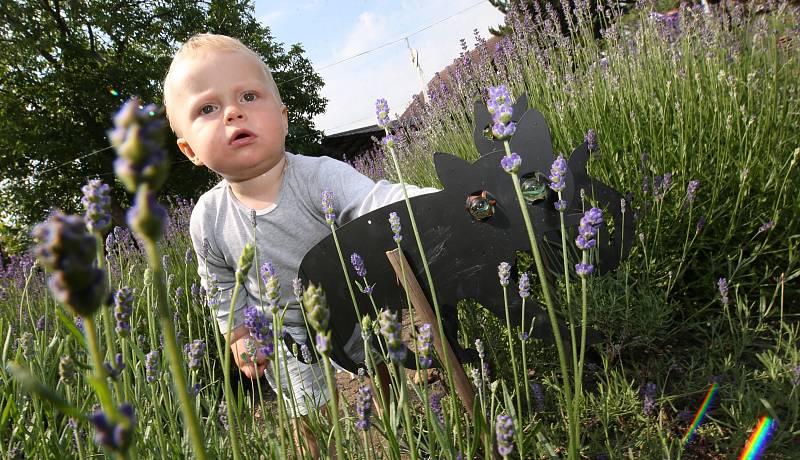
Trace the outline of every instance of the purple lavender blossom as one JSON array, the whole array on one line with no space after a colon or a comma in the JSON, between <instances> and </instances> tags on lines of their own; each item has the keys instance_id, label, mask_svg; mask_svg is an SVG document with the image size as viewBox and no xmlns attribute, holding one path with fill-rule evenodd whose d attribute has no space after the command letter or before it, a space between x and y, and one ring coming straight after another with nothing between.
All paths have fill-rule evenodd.
<instances>
[{"instance_id":1,"label":"purple lavender blossom","mask_svg":"<svg viewBox=\"0 0 800 460\"><path fill-rule=\"evenodd\" d=\"M381 140L382 145L389 149L394 149L397 143L397 137L393 135L389 134L385 135Z\"/></svg>"},{"instance_id":2,"label":"purple lavender blossom","mask_svg":"<svg viewBox=\"0 0 800 460\"><path fill-rule=\"evenodd\" d=\"M393 233L393 237L394 241L398 244L402 241L401 228L402 228L398 214L395 212L391 212L389 215L389 221L391 229Z\"/></svg>"},{"instance_id":3,"label":"purple lavender blossom","mask_svg":"<svg viewBox=\"0 0 800 460\"><path fill-rule=\"evenodd\" d=\"M131 289L127 287L123 287L116 292L114 296L114 314L116 322L116 331L121 337L125 337L129 336L131 331L130 318L133 308L133 293Z\"/></svg>"},{"instance_id":4,"label":"purple lavender blossom","mask_svg":"<svg viewBox=\"0 0 800 460\"><path fill-rule=\"evenodd\" d=\"M515 123L511 122L507 124L497 122L492 125L492 133L496 140L505 140L511 137L515 133L516 127Z\"/></svg>"},{"instance_id":5,"label":"purple lavender blossom","mask_svg":"<svg viewBox=\"0 0 800 460\"><path fill-rule=\"evenodd\" d=\"M112 380L116 380L120 376L122 371L125 369L125 365L123 361L123 357L121 353L117 353L115 356L115 364L113 365L107 362L104 362L103 365L108 375Z\"/></svg>"},{"instance_id":6,"label":"purple lavender blossom","mask_svg":"<svg viewBox=\"0 0 800 460\"><path fill-rule=\"evenodd\" d=\"M558 200L554 202L554 206L555 210L560 211L566 211L567 207L567 202L564 200Z\"/></svg>"},{"instance_id":7,"label":"purple lavender blossom","mask_svg":"<svg viewBox=\"0 0 800 460\"><path fill-rule=\"evenodd\" d=\"M699 189L700 183L698 180L692 180L687 184L686 195L686 202L691 203L695 200L698 189Z\"/></svg>"},{"instance_id":8,"label":"purple lavender blossom","mask_svg":"<svg viewBox=\"0 0 800 460\"><path fill-rule=\"evenodd\" d=\"M797 364L792 370L792 374L791 381L794 387L800 386L800 364Z\"/></svg>"},{"instance_id":9,"label":"purple lavender blossom","mask_svg":"<svg viewBox=\"0 0 800 460\"><path fill-rule=\"evenodd\" d=\"M89 232L83 219L73 215L65 215L56 211L47 222L37 225L33 233L39 244L35 250L37 257L52 273L49 284L51 290L58 301L64 304L76 314L91 316L100 306L106 293L105 272L95 267L96 247L95 237Z\"/></svg>"},{"instance_id":10,"label":"purple lavender blossom","mask_svg":"<svg viewBox=\"0 0 800 460\"><path fill-rule=\"evenodd\" d=\"M386 342L389 356L392 361L399 362L404 361L407 350L401 339L401 333L400 324L397 319L397 313L393 312L388 309L382 309L378 320L380 324L380 331Z\"/></svg>"},{"instance_id":11,"label":"purple lavender blossom","mask_svg":"<svg viewBox=\"0 0 800 460\"><path fill-rule=\"evenodd\" d=\"M363 385L358 390L356 397L356 416L357 414L356 428L362 431L368 430L370 426L370 419L372 411L372 392L369 386Z\"/></svg>"},{"instance_id":12,"label":"purple lavender blossom","mask_svg":"<svg viewBox=\"0 0 800 460\"><path fill-rule=\"evenodd\" d=\"M316 336L316 347L319 352L324 355L328 354L329 348L329 333L320 333L318 332Z\"/></svg>"},{"instance_id":13,"label":"purple lavender blossom","mask_svg":"<svg viewBox=\"0 0 800 460\"><path fill-rule=\"evenodd\" d=\"M519 281L519 294L521 298L526 298L530 296L530 281L529 276L527 272L520 274Z\"/></svg>"},{"instance_id":14,"label":"purple lavender blossom","mask_svg":"<svg viewBox=\"0 0 800 460\"><path fill-rule=\"evenodd\" d=\"M189 369L196 369L200 368L202 364L202 360L206 347L204 341L199 339L195 339L190 343L184 344L184 352L186 355Z\"/></svg>"},{"instance_id":15,"label":"purple lavender blossom","mask_svg":"<svg viewBox=\"0 0 800 460\"><path fill-rule=\"evenodd\" d=\"M139 236L155 241L160 239L163 234L164 229L168 219L168 215L166 209L156 200L155 193L150 190L146 190L146 193L142 192L137 194L135 204L132 208L128 210L126 217L129 225Z\"/></svg>"},{"instance_id":16,"label":"purple lavender blossom","mask_svg":"<svg viewBox=\"0 0 800 460\"><path fill-rule=\"evenodd\" d=\"M83 196L81 202L86 211L84 216L87 226L91 232L103 234L109 229L111 224L110 205L111 201L110 196L110 187L99 179L92 179L88 183L82 187Z\"/></svg>"},{"instance_id":17,"label":"purple lavender blossom","mask_svg":"<svg viewBox=\"0 0 800 460\"><path fill-rule=\"evenodd\" d=\"M578 228L579 234L576 238L575 242L579 249L588 250L594 247L596 243L595 238L597 234L599 226L603 221L602 215L602 211L598 208L593 207L584 214L580 221L579 230Z\"/></svg>"},{"instance_id":18,"label":"purple lavender blossom","mask_svg":"<svg viewBox=\"0 0 800 460\"><path fill-rule=\"evenodd\" d=\"M514 433L514 423L510 416L503 414L499 414L497 417L495 427L498 453L504 457L510 455L514 447L513 439Z\"/></svg>"},{"instance_id":19,"label":"purple lavender blossom","mask_svg":"<svg viewBox=\"0 0 800 460\"><path fill-rule=\"evenodd\" d=\"M770 220L765 223L759 227L758 232L759 233L766 232L774 228L776 223L772 220Z\"/></svg>"},{"instance_id":20,"label":"purple lavender blossom","mask_svg":"<svg viewBox=\"0 0 800 460\"><path fill-rule=\"evenodd\" d=\"M271 358L274 352L274 337L273 324L261 310L256 307L248 307L244 313L244 324L257 344L259 350L267 359Z\"/></svg>"},{"instance_id":21,"label":"purple lavender blossom","mask_svg":"<svg viewBox=\"0 0 800 460\"><path fill-rule=\"evenodd\" d=\"M416 340L416 348L421 368L426 369L430 367L433 363L432 350L432 336L431 325L428 323L423 323L418 329Z\"/></svg>"},{"instance_id":22,"label":"purple lavender blossom","mask_svg":"<svg viewBox=\"0 0 800 460\"><path fill-rule=\"evenodd\" d=\"M429 403L431 411L435 417L436 417L440 424L444 425L444 415L441 400L444 394L440 392L432 392L429 397Z\"/></svg>"},{"instance_id":23,"label":"purple lavender blossom","mask_svg":"<svg viewBox=\"0 0 800 460\"><path fill-rule=\"evenodd\" d=\"M359 277L365 277L367 273L362 257L357 253L352 253L350 257L350 261L354 269Z\"/></svg>"},{"instance_id":24,"label":"purple lavender blossom","mask_svg":"<svg viewBox=\"0 0 800 460\"><path fill-rule=\"evenodd\" d=\"M643 414L648 417L653 414L653 410L655 406L656 386L654 382L648 382L641 391L644 400L643 405Z\"/></svg>"},{"instance_id":25,"label":"purple lavender blossom","mask_svg":"<svg viewBox=\"0 0 800 460\"><path fill-rule=\"evenodd\" d=\"M38 332L43 332L45 331L46 321L46 317L45 315L41 315L37 321L35 326L35 330Z\"/></svg>"},{"instance_id":26,"label":"purple lavender blossom","mask_svg":"<svg viewBox=\"0 0 800 460\"><path fill-rule=\"evenodd\" d=\"M585 263L579 263L575 265L576 273L581 277L590 275L593 271L594 269L593 265Z\"/></svg>"},{"instance_id":27,"label":"purple lavender blossom","mask_svg":"<svg viewBox=\"0 0 800 460\"><path fill-rule=\"evenodd\" d=\"M117 158L114 163L114 169L117 176L129 192L136 192L139 185L148 184L151 191L159 190L167 178L169 167L167 152L163 145L163 141L166 134L167 124L163 109L152 105L139 109L140 102L136 98L132 98L124 104L114 118L114 129L108 132L109 139L117 152Z\"/></svg>"},{"instance_id":28,"label":"purple lavender blossom","mask_svg":"<svg viewBox=\"0 0 800 460\"><path fill-rule=\"evenodd\" d=\"M150 383L154 382L158 378L159 366L159 352L156 350L151 350L145 357L145 371L146 381Z\"/></svg>"},{"instance_id":29,"label":"purple lavender blossom","mask_svg":"<svg viewBox=\"0 0 800 460\"><path fill-rule=\"evenodd\" d=\"M274 316L277 312L280 296L280 283L275 269L273 265L270 261L266 261L259 270L263 281L266 287L266 298L267 304Z\"/></svg>"},{"instance_id":30,"label":"purple lavender blossom","mask_svg":"<svg viewBox=\"0 0 800 460\"><path fill-rule=\"evenodd\" d=\"M322 210L324 214L325 219L328 225L333 225L334 221L335 223L336 215L333 206L334 197L333 196L333 192L329 190L324 190L321 198L322 204Z\"/></svg>"},{"instance_id":31,"label":"purple lavender blossom","mask_svg":"<svg viewBox=\"0 0 800 460\"><path fill-rule=\"evenodd\" d=\"M584 140L590 153L594 153L598 151L598 147L596 134L593 129L589 129L586 134Z\"/></svg>"},{"instance_id":32,"label":"purple lavender blossom","mask_svg":"<svg viewBox=\"0 0 800 460\"><path fill-rule=\"evenodd\" d=\"M292 284L293 288L293 292L296 301L300 304L302 300L303 289L302 280L298 277L294 277Z\"/></svg>"},{"instance_id":33,"label":"purple lavender blossom","mask_svg":"<svg viewBox=\"0 0 800 460\"><path fill-rule=\"evenodd\" d=\"M717 283L723 305L727 306L729 303L729 286L726 278L719 278Z\"/></svg>"},{"instance_id":34,"label":"purple lavender blossom","mask_svg":"<svg viewBox=\"0 0 800 460\"><path fill-rule=\"evenodd\" d=\"M501 159L500 163L503 170L510 174L517 173L522 162L521 158L516 152L512 152L510 156L505 156Z\"/></svg>"},{"instance_id":35,"label":"purple lavender blossom","mask_svg":"<svg viewBox=\"0 0 800 460\"><path fill-rule=\"evenodd\" d=\"M529 333L525 331L521 331L518 335L518 338L523 342L527 341L529 338Z\"/></svg>"},{"instance_id":36,"label":"purple lavender blossom","mask_svg":"<svg viewBox=\"0 0 800 460\"><path fill-rule=\"evenodd\" d=\"M502 85L495 87L488 87L489 100L487 102L487 108L492 117L493 123L492 132L496 140L505 140L509 138L514 134L516 127L515 123L511 121L513 114L513 107L510 95L506 87Z\"/></svg>"},{"instance_id":37,"label":"purple lavender blossom","mask_svg":"<svg viewBox=\"0 0 800 460\"><path fill-rule=\"evenodd\" d=\"M104 412L100 411L95 412L89 417L89 421L95 429L95 442L100 445L113 452L121 453L127 451L133 437L133 430L136 425L136 419L133 406L127 403L119 405L118 412L123 416L123 421L119 422L112 422Z\"/></svg>"},{"instance_id":38,"label":"purple lavender blossom","mask_svg":"<svg viewBox=\"0 0 800 460\"><path fill-rule=\"evenodd\" d=\"M388 103L385 99L381 98L376 101L375 105L376 109L377 123L380 128L388 128L390 125L389 112L389 108Z\"/></svg>"},{"instance_id":39,"label":"purple lavender blossom","mask_svg":"<svg viewBox=\"0 0 800 460\"><path fill-rule=\"evenodd\" d=\"M194 260L194 252L192 248L187 248L187 249L185 253L184 261L187 265L192 263Z\"/></svg>"},{"instance_id":40,"label":"purple lavender blossom","mask_svg":"<svg viewBox=\"0 0 800 460\"><path fill-rule=\"evenodd\" d=\"M549 179L550 181L550 187L553 191L558 192L563 191L565 187L565 179L567 172L567 163L562 154L560 154L556 159L551 166Z\"/></svg>"},{"instance_id":41,"label":"purple lavender blossom","mask_svg":"<svg viewBox=\"0 0 800 460\"><path fill-rule=\"evenodd\" d=\"M510 264L506 262L501 262L498 267L498 275L500 282L501 286L508 287L511 268Z\"/></svg>"},{"instance_id":42,"label":"purple lavender blossom","mask_svg":"<svg viewBox=\"0 0 800 460\"><path fill-rule=\"evenodd\" d=\"M699 234L704 228L706 224L706 220L705 216L700 216L696 225L696 234Z\"/></svg>"}]
</instances>

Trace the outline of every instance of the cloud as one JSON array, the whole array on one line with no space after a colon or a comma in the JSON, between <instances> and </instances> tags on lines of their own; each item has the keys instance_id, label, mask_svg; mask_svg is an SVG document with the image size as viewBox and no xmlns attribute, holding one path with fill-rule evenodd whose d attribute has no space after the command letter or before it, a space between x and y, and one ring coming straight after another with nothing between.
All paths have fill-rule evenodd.
<instances>
[{"instance_id":1,"label":"cloud","mask_svg":"<svg viewBox=\"0 0 800 460\"><path fill-rule=\"evenodd\" d=\"M336 54L336 59L343 59L367 50L386 39L385 32L387 29L387 20L384 16L370 12L363 12L359 15L356 23L347 35L342 46Z\"/></svg>"},{"instance_id":2,"label":"cloud","mask_svg":"<svg viewBox=\"0 0 800 460\"><path fill-rule=\"evenodd\" d=\"M352 60L320 71L325 84L321 94L330 100L325 113L314 118L317 127L331 134L374 124L374 101L378 98L387 98L392 114L402 113L410 103L413 96L422 90L422 84L416 70L411 64L410 53L405 42L402 41ZM474 47L473 29L478 29L485 38L489 36L488 28L502 23L503 15L489 4L485 3L470 9L409 38L410 45L418 50L421 65L428 80L458 57L461 51L459 39L464 38ZM451 7L434 12L428 12L430 19L421 23L419 13L407 13L416 17L412 26L393 35L388 26L401 19L394 14L391 21L385 16L363 12L354 26L346 36L341 47L330 62L342 59L375 47L447 16L459 8ZM412 0L406 3L411 6L418 6L419 2Z\"/></svg>"},{"instance_id":3,"label":"cloud","mask_svg":"<svg viewBox=\"0 0 800 460\"><path fill-rule=\"evenodd\" d=\"M280 21L286 16L286 12L282 10L274 10L261 15L257 20L268 27L274 27L275 24Z\"/></svg>"}]
</instances>

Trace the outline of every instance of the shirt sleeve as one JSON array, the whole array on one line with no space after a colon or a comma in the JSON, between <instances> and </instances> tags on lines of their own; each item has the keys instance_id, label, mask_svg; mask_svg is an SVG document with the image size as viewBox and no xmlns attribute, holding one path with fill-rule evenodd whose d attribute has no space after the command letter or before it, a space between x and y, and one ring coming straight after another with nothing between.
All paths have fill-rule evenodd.
<instances>
[{"instance_id":1,"label":"shirt sleeve","mask_svg":"<svg viewBox=\"0 0 800 460\"><path fill-rule=\"evenodd\" d=\"M403 184L394 184L384 180L379 180L371 189L364 198L357 212L358 217L362 215L390 204L400 201L404 199ZM427 187L420 187L413 185L405 184L405 192L409 198L421 195L438 192L438 189Z\"/></svg>"},{"instance_id":2,"label":"shirt sleeve","mask_svg":"<svg viewBox=\"0 0 800 460\"><path fill-rule=\"evenodd\" d=\"M198 273L203 287L206 293L207 305L217 322L221 334L227 334L229 329L229 319L232 293L235 285L235 270L228 265L218 249L213 232L213 218L207 216L208 209L202 197L193 209L190 221L190 234L198 262ZM237 299L232 318L233 322L230 326L231 331L243 323L247 299L247 294L243 290Z\"/></svg>"},{"instance_id":3,"label":"shirt sleeve","mask_svg":"<svg viewBox=\"0 0 800 460\"><path fill-rule=\"evenodd\" d=\"M323 156L323 162L320 166L318 180L323 188L333 192L338 225L340 226L371 211L404 199L402 184L394 184L384 180L376 182L359 172L347 163ZM424 188L406 184L406 191L409 197L440 191L434 188Z\"/></svg>"}]
</instances>

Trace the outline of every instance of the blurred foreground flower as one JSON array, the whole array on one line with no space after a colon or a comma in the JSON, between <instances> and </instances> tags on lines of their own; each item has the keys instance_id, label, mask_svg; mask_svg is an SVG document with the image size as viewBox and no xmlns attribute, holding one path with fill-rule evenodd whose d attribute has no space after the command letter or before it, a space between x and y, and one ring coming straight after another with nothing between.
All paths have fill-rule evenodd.
<instances>
[{"instance_id":1,"label":"blurred foreground flower","mask_svg":"<svg viewBox=\"0 0 800 460\"><path fill-rule=\"evenodd\" d=\"M86 316L94 314L100 306L106 292L105 275L103 271L95 267L96 249L96 238L89 232L83 219L73 215L66 215L56 212L49 220L37 226L32 234L40 242L35 251L38 258L52 273L49 284L55 298L66 306L76 314Z\"/></svg>"}]
</instances>

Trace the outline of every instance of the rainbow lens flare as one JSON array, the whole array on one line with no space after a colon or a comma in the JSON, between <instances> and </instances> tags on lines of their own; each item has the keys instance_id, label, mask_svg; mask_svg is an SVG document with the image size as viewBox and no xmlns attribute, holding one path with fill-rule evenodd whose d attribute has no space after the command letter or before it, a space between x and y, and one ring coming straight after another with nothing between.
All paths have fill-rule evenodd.
<instances>
[{"instance_id":1,"label":"rainbow lens flare","mask_svg":"<svg viewBox=\"0 0 800 460\"><path fill-rule=\"evenodd\" d=\"M711 402L719 387L717 382L714 382L709 389L698 411L697 411L693 420L682 439L683 446L686 446L694 434L704 418Z\"/></svg>"},{"instance_id":2,"label":"rainbow lens flare","mask_svg":"<svg viewBox=\"0 0 800 460\"><path fill-rule=\"evenodd\" d=\"M775 421L770 417L765 415L759 420L739 457L739 460L755 460L759 458L765 449L770 437L774 433Z\"/></svg>"}]
</instances>

